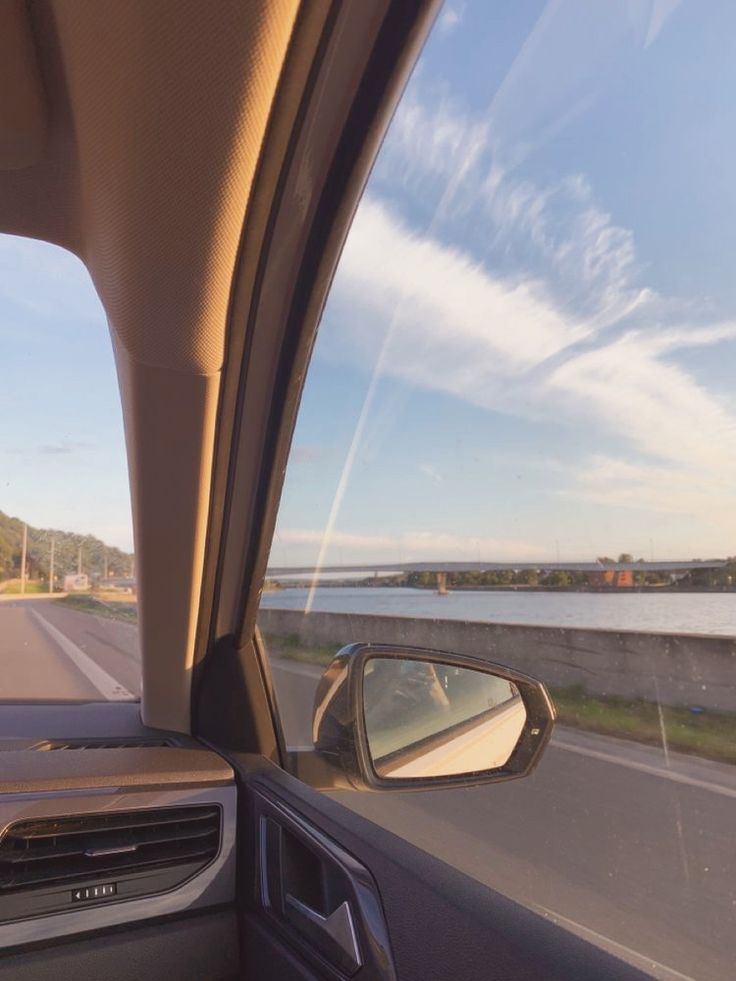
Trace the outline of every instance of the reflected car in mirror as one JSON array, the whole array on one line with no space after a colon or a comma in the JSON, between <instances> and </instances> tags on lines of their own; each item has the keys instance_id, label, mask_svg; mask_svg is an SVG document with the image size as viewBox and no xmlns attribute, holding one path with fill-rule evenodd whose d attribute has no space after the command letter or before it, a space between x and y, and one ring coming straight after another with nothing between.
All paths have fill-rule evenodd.
<instances>
[{"instance_id":1,"label":"reflected car in mirror","mask_svg":"<svg viewBox=\"0 0 736 981\"><path fill-rule=\"evenodd\" d=\"M296 761L302 777L317 786L383 790L475 785L526 776L538 762L551 735L556 714L545 685L528 676L480 658L418 648L356 643L341 649L323 675L316 691L313 719L313 752L300 752Z\"/></svg>"}]
</instances>

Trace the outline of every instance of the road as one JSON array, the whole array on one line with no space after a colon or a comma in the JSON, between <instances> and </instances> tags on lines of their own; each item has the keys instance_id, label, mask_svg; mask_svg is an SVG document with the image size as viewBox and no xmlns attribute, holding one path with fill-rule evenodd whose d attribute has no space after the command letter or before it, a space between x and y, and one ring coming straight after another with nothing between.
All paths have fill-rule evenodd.
<instances>
[{"instance_id":1,"label":"road","mask_svg":"<svg viewBox=\"0 0 736 981\"><path fill-rule=\"evenodd\" d=\"M559 729L536 772L524 780L448 793L376 794L342 793L333 795L353 809L490 886L665 979L693 978L699 981L732 981L736 956L736 768L669 753L669 768L661 751L620 740ZM287 741L294 745L310 745L312 697L320 671L309 665L274 660L271 665Z\"/></svg>"},{"instance_id":2,"label":"road","mask_svg":"<svg viewBox=\"0 0 736 981\"><path fill-rule=\"evenodd\" d=\"M46 598L4 598L0 599L0 700L94 700L114 698L128 699L140 697L141 681L136 626L68 609Z\"/></svg>"},{"instance_id":3,"label":"road","mask_svg":"<svg viewBox=\"0 0 736 981\"><path fill-rule=\"evenodd\" d=\"M527 780L450 793L382 794L341 793L334 795L348 806L485 883L649 969L655 977L723 981L733 978L736 946L736 768L683 757L622 741L560 729L536 772ZM0 602L0 698L91 699L133 697L141 691L135 627L66 609L42 599L6 600ZM320 670L307 665L274 660L273 673L288 740L293 744L308 744L312 696Z\"/></svg>"}]
</instances>

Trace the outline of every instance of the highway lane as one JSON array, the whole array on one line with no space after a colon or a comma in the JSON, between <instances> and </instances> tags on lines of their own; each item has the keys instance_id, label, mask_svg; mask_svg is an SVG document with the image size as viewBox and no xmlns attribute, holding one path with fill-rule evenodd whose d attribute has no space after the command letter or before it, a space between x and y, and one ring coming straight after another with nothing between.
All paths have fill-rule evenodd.
<instances>
[{"instance_id":1,"label":"highway lane","mask_svg":"<svg viewBox=\"0 0 736 981\"><path fill-rule=\"evenodd\" d=\"M731 981L736 961L736 768L670 753L668 768L662 751L614 739L560 729L535 773L525 780L448 793L379 794L341 793L333 795L348 806L508 896L555 919L594 942L631 959L661 978L691 977L700 981ZM311 699L319 672L311 666L273 660L272 670L284 726L293 745L309 745ZM645 956L643 961L631 957L633 951Z\"/></svg>"},{"instance_id":2,"label":"highway lane","mask_svg":"<svg viewBox=\"0 0 736 981\"><path fill-rule=\"evenodd\" d=\"M3 598L0 602L0 699L64 700L68 699L97 700L115 693L116 684L124 699L140 696L141 680L136 626L68 609L46 598ZM94 663L88 666L86 658Z\"/></svg>"},{"instance_id":3,"label":"highway lane","mask_svg":"<svg viewBox=\"0 0 736 981\"><path fill-rule=\"evenodd\" d=\"M656 977L689 977L704 981L724 981L733 977L736 956L736 768L671 755L669 774L661 751L611 739L560 731L561 743L551 746L536 773L527 780L463 791L391 795L344 793L335 795L348 806L498 890L613 949L636 951L650 959L649 968ZM0 697L100 699L100 691L59 642L59 634L132 695L140 691L135 627L70 610L40 599L11 601L0 601ZM308 744L312 698L319 671L308 665L273 661L273 673L289 743ZM59 632L54 635L37 617Z\"/></svg>"}]
</instances>

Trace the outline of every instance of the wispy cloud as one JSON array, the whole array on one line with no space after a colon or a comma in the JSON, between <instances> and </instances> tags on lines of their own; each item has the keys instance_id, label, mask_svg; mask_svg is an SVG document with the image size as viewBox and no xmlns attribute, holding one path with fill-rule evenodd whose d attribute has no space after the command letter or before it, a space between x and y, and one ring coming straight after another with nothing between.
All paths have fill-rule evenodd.
<instances>
[{"instance_id":1,"label":"wispy cloud","mask_svg":"<svg viewBox=\"0 0 736 981\"><path fill-rule=\"evenodd\" d=\"M733 472L716 475L710 470L693 467L644 464L597 454L589 459L576 475L577 486L571 495L606 505L691 516L717 525L721 532L724 548L730 548L736 533L736 515L734 511Z\"/></svg>"},{"instance_id":2,"label":"wispy cloud","mask_svg":"<svg viewBox=\"0 0 736 981\"><path fill-rule=\"evenodd\" d=\"M343 548L350 549L353 554L359 554L363 561L377 560L388 561L419 561L441 556L448 560L471 561L493 557L501 561L505 559L538 558L540 554L539 547L533 543L519 540L507 540L484 536L475 537L430 531L410 530L394 536L382 534L364 534L335 530L332 534L324 564L341 563L339 550ZM289 528L280 530L274 552L281 546L312 546L321 545L324 533L322 529L304 529ZM313 547L308 554L313 555Z\"/></svg>"},{"instance_id":3,"label":"wispy cloud","mask_svg":"<svg viewBox=\"0 0 736 981\"><path fill-rule=\"evenodd\" d=\"M533 418L555 418L575 428L593 429L630 453L638 468L629 496L597 489L590 474L601 473L597 464L582 471L578 492L595 501L636 501L667 510L685 509L693 498L680 492L693 464L701 467L701 487L715 489L736 458L736 418L732 408L695 378L682 354L686 349L735 343L736 322L708 322L693 303L659 295L645 282L633 235L597 205L588 179L576 174L547 188L480 166L486 152L483 126L439 103L433 112L414 101L400 124L392 167L406 154L406 170L416 169L434 180L445 163L445 180L464 144L470 146L474 162L459 191L460 210L469 188L478 196L472 223L465 214L463 226L483 230L465 249L450 243L458 213L434 225L430 234L417 231L391 205L372 194L365 197L349 239L335 285L332 310L343 331L344 354L355 359L370 359L382 342L388 345L381 370L425 388L448 393L483 407ZM644 493L647 474L657 486L657 495ZM393 324L385 339L379 325ZM671 481L656 478L666 471Z\"/></svg>"},{"instance_id":4,"label":"wispy cloud","mask_svg":"<svg viewBox=\"0 0 736 981\"><path fill-rule=\"evenodd\" d=\"M38 447L39 454L46 455L64 455L71 454L81 449L89 448L89 443L69 441L51 444L45 444Z\"/></svg>"},{"instance_id":5,"label":"wispy cloud","mask_svg":"<svg viewBox=\"0 0 736 981\"><path fill-rule=\"evenodd\" d=\"M487 107L461 103L446 84L426 80L420 71L399 108L370 187L359 210L336 277L327 318L333 326L328 357L344 358L359 366L374 365L367 405L381 375L524 419L551 422L580 437L581 449L552 475L554 487L587 502L656 513L718 515L729 534L736 533L732 489L736 484L736 402L705 385L688 350L736 343L736 324L713 316L706 301L665 295L654 286L632 230L621 225L600 201L588 176L574 172L541 185L532 164L541 149L591 108L631 54L657 40L678 0L656 0L638 5L572 1L547 5ZM335 496L329 534L318 538L323 554L340 544L340 494ZM409 547L392 538L342 542L344 547L396 549ZM429 550L460 548L473 555L472 545L433 537ZM517 555L539 553L513 542ZM505 543L488 539L491 550L505 549ZM582 445L599 449L586 455ZM457 26L451 15L445 29Z\"/></svg>"},{"instance_id":6,"label":"wispy cloud","mask_svg":"<svg viewBox=\"0 0 736 981\"><path fill-rule=\"evenodd\" d=\"M450 34L463 21L464 8L464 4L457 3L450 5L446 5L439 17L437 27L441 34Z\"/></svg>"},{"instance_id":7,"label":"wispy cloud","mask_svg":"<svg viewBox=\"0 0 736 981\"><path fill-rule=\"evenodd\" d=\"M442 477L438 470L435 467L428 463L423 463L419 468L421 473L422 473L436 483L442 483Z\"/></svg>"}]
</instances>

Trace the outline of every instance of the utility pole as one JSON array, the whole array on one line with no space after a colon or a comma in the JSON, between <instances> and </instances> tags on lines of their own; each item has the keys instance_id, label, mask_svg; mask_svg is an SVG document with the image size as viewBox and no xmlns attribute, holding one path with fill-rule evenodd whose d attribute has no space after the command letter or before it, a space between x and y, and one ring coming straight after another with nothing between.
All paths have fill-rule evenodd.
<instances>
[{"instance_id":1,"label":"utility pole","mask_svg":"<svg viewBox=\"0 0 736 981\"><path fill-rule=\"evenodd\" d=\"M27 545L27 525L24 523L23 530L22 548L21 569L21 593L25 594L26 578Z\"/></svg>"},{"instance_id":2,"label":"utility pole","mask_svg":"<svg viewBox=\"0 0 736 981\"><path fill-rule=\"evenodd\" d=\"M54 590L54 562L55 540L54 535L51 538L50 550L49 573L49 586L48 590L51 595Z\"/></svg>"},{"instance_id":3,"label":"utility pole","mask_svg":"<svg viewBox=\"0 0 736 981\"><path fill-rule=\"evenodd\" d=\"M107 550L106 545L103 549L104 576L105 583L108 578L108 563Z\"/></svg>"},{"instance_id":4,"label":"utility pole","mask_svg":"<svg viewBox=\"0 0 736 981\"><path fill-rule=\"evenodd\" d=\"M82 548L80 544L78 551L78 575L82 575Z\"/></svg>"}]
</instances>

